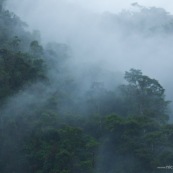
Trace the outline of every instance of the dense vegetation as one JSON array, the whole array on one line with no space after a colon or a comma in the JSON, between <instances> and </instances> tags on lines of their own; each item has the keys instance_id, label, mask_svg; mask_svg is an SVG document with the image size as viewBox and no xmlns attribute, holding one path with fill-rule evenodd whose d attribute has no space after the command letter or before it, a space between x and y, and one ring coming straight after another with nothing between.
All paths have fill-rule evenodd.
<instances>
[{"instance_id":1,"label":"dense vegetation","mask_svg":"<svg viewBox=\"0 0 173 173\"><path fill-rule=\"evenodd\" d=\"M132 69L125 73L126 84L121 85L113 90L108 90L99 82L92 83L90 89L79 94L79 88L75 82L75 78L71 80L70 73L67 69L66 61L68 54L68 47L64 45L52 43L45 48L40 45L38 38L38 34L31 34L25 30L26 25L16 16L3 8L0 0L0 106L0 173L7 173L107 173L153 173L167 171L157 169L157 167L162 166L172 165L173 155L173 125L168 123L168 107L169 101L165 100L165 91L158 81L149 77L144 75L140 70ZM52 81L56 78L51 79L52 69L56 61L57 72L56 77L57 82ZM32 104L28 104L24 101L31 98L27 95L32 95L31 102ZM22 104L18 106L18 101Z\"/></svg>"}]
</instances>

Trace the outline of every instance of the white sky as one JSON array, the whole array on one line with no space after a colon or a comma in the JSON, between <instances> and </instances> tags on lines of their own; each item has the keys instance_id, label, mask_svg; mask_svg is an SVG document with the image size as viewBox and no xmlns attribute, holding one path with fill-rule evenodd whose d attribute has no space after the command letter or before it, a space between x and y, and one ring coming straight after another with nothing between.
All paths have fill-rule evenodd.
<instances>
[{"instance_id":1,"label":"white sky","mask_svg":"<svg viewBox=\"0 0 173 173\"><path fill-rule=\"evenodd\" d=\"M120 11L122 9L128 9L130 6L130 4L136 2L141 5L146 6L152 6L164 8L168 11L172 13L173 15L173 0L67 0L71 2L76 2L83 6L88 7L88 8L98 12L108 11L115 12Z\"/></svg>"},{"instance_id":2,"label":"white sky","mask_svg":"<svg viewBox=\"0 0 173 173\"><path fill-rule=\"evenodd\" d=\"M33 0L22 0L22 3L21 0L6 0L10 2L10 9L14 8L20 8L21 4L27 4L27 6L32 4L33 6L34 4L36 5L41 3L42 4L49 2L51 5L51 3L55 5L56 4L60 4L58 3L65 1L63 2L77 3L78 5L96 12L105 12L103 11L117 12L121 11L123 9L128 9L130 8L132 3L136 2L141 5L144 6L149 7L153 6L157 7L164 8L169 12L173 14L173 0Z\"/></svg>"}]
</instances>

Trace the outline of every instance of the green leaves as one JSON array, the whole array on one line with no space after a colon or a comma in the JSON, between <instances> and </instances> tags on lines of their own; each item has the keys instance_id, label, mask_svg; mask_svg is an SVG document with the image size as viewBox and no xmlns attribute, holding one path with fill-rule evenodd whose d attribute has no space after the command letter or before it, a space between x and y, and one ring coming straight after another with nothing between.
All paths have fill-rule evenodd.
<instances>
[{"instance_id":1,"label":"green leaves","mask_svg":"<svg viewBox=\"0 0 173 173\"><path fill-rule=\"evenodd\" d=\"M144 116L140 116L142 117L136 116L127 118L123 118L116 115L106 116L105 125L111 136L109 137L108 144L115 147L111 149L119 156L126 155L123 157L133 156L136 160L140 162L140 167L149 172L151 172L156 169L160 165L167 164L171 164L171 159L173 159L173 154L171 148L173 147L172 142L173 130L172 125L163 126L158 123L151 118ZM165 161L162 160L164 155Z\"/></svg>"},{"instance_id":2,"label":"green leaves","mask_svg":"<svg viewBox=\"0 0 173 173\"><path fill-rule=\"evenodd\" d=\"M48 45L46 51L35 38L40 38L38 33L32 34L26 32L20 19L8 11L1 9L3 0L0 0L0 102L6 99L34 82L43 81L46 77L46 62L50 70L49 76L53 77L41 91L39 87L35 91L41 93L48 89L43 96L46 101L40 105L39 102L42 98L25 108L20 112L14 103L15 116L11 110L0 116L0 172L4 173L8 172L31 173L87 173L100 172L137 173L142 172L153 173L157 166L162 166L162 164L170 164L173 159L173 124L166 124L167 116L167 106L169 102L165 100L165 91L158 81L142 74L141 70L132 69L125 74L126 85L120 86L120 90L116 89L109 90L105 88L102 82L95 81L92 85L89 91L80 89L86 84L89 85L87 80L84 84L79 84L85 75L78 76L76 80L71 77L70 70L67 60L70 55L69 48L65 45L54 43ZM92 81L96 77L91 76Z\"/></svg>"},{"instance_id":3,"label":"green leaves","mask_svg":"<svg viewBox=\"0 0 173 173\"><path fill-rule=\"evenodd\" d=\"M125 104L128 104L127 109L127 115L131 114L132 115L136 115L141 116L145 115L150 117L161 123L166 123L164 122L168 120L167 111L167 106L169 102L165 100L164 89L159 83L157 80L149 78L148 76L143 75L141 71L135 69L131 69L130 71L125 73L125 78L128 82L128 85L123 85L121 88L121 92L124 97Z\"/></svg>"},{"instance_id":4,"label":"green leaves","mask_svg":"<svg viewBox=\"0 0 173 173\"><path fill-rule=\"evenodd\" d=\"M43 60L39 59L32 59L32 58L29 54L25 53L18 52L16 53L12 51L5 49L0 49L0 82L1 80L0 86L0 94L2 95L1 93L4 93L2 97L0 98L2 99L8 96L22 88L25 85L33 82L34 80L43 79L44 77Z\"/></svg>"},{"instance_id":5,"label":"green leaves","mask_svg":"<svg viewBox=\"0 0 173 173\"><path fill-rule=\"evenodd\" d=\"M30 165L37 165L37 167L33 168L32 172L38 172L36 171L47 172L45 171L52 172L61 172L65 171L74 172L80 172L78 171L88 172L92 167L92 161L93 157L92 153L94 152L93 146L97 145L96 144L95 140L92 138L87 136L81 129L69 126L65 126L59 129L57 129L53 128L38 132L33 133L32 135L26 144L26 151L30 161Z\"/></svg>"},{"instance_id":6,"label":"green leaves","mask_svg":"<svg viewBox=\"0 0 173 173\"><path fill-rule=\"evenodd\" d=\"M133 86L141 92L141 94L157 96L163 97L164 95L164 91L165 91L163 87L161 86L157 80L149 78L148 76L143 75L141 71L139 70L134 69L130 69L130 71L129 72L125 72L125 77L124 77L129 83L129 85Z\"/></svg>"}]
</instances>

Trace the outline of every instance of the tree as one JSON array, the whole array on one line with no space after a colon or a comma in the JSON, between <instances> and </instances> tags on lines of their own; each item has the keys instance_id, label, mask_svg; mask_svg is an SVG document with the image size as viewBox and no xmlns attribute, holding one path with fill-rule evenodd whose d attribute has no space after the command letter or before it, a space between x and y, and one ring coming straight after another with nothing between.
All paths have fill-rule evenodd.
<instances>
[{"instance_id":1,"label":"tree","mask_svg":"<svg viewBox=\"0 0 173 173\"><path fill-rule=\"evenodd\" d=\"M31 42L30 45L30 51L32 55L38 58L43 55L43 49L41 45L39 45L38 41L35 40Z\"/></svg>"},{"instance_id":2,"label":"tree","mask_svg":"<svg viewBox=\"0 0 173 173\"><path fill-rule=\"evenodd\" d=\"M156 170L159 165L171 165L171 161L173 158L172 146L173 126L172 124L168 125L161 125L155 121L151 118L146 116L136 116L125 118L112 114L114 115L109 115L105 117L104 125L106 130L109 135L106 144L111 148L111 152L107 156L104 152L104 163L110 159L113 165L116 165L115 170L119 169L123 172L130 172L135 173L142 172L146 173L147 172L152 173ZM119 165L126 165L126 167L122 167ZM129 170L125 170L127 165ZM116 163L118 162L121 164Z\"/></svg>"},{"instance_id":3,"label":"tree","mask_svg":"<svg viewBox=\"0 0 173 173\"><path fill-rule=\"evenodd\" d=\"M39 80L45 79L45 71L44 63L42 59L32 59L31 55L26 53L18 52L17 53L6 49L0 49L0 100L16 92L27 84L33 83L35 81L41 79Z\"/></svg>"},{"instance_id":4,"label":"tree","mask_svg":"<svg viewBox=\"0 0 173 173\"><path fill-rule=\"evenodd\" d=\"M127 112L131 114L138 115L144 115L152 117L160 121L164 121L168 119L167 112L167 106L169 102L165 100L165 90L160 84L157 80L149 78L148 76L142 74L141 70L132 69L128 72L125 72L125 78L129 84L121 86L121 90L123 94L125 99L128 103L125 104L129 105L127 107Z\"/></svg>"},{"instance_id":5,"label":"tree","mask_svg":"<svg viewBox=\"0 0 173 173\"><path fill-rule=\"evenodd\" d=\"M82 129L70 126L65 126L59 129L50 127L48 128L44 127L40 129L39 128L34 132L29 137L26 142L26 157L28 158L30 167L31 167L31 172L37 173L38 172L57 172L59 173L64 172L74 173L79 172L90 173L93 168L94 156L93 154L97 145L97 143L94 138L85 134Z\"/></svg>"}]
</instances>

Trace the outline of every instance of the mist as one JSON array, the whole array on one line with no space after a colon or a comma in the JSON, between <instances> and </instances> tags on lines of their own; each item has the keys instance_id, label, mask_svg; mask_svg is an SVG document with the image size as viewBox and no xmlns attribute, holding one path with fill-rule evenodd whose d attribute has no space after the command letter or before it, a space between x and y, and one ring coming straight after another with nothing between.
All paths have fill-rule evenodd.
<instances>
[{"instance_id":1,"label":"mist","mask_svg":"<svg viewBox=\"0 0 173 173\"><path fill-rule=\"evenodd\" d=\"M2 143L2 153L1 160L8 152L8 146L12 150L11 167L5 164L3 170L7 172L13 170L19 170L24 172L41 171L68 172L66 158L73 158L69 161L72 165L68 169L79 173L83 168L87 172L94 170L100 172L129 171L123 165L128 165L130 172L139 172L140 167L154 171L158 165L150 159L156 158L150 154L148 166L143 159L143 149L147 150L146 159L149 152L156 155L161 148L163 154L169 151L171 142L170 137L171 131L167 131L169 124L165 124L164 119L167 100L173 100L172 88L173 84L171 80L172 74L172 63L173 19L172 10L167 1L151 2L142 0L136 3L131 0L125 1L110 1L96 0L92 1L66 0L22 0L7 0L4 8L15 13L25 24L11 30L8 34L11 40L16 34L21 40L21 50L17 51L8 46L9 54L18 57L22 51L25 56L31 58L27 63L33 68L35 64L30 62L42 60L44 66L36 63L36 72L30 75L29 82L23 77L24 84L5 97L4 102L2 102L0 123L2 130L1 136L5 139ZM124 80L124 73L132 68L138 69L148 76L159 81L166 91L166 102L163 94L157 101L157 96L143 98L146 116L138 103L138 97L132 92L131 100L126 96L126 92L122 93L124 87L128 90L130 85L125 85L129 82ZM157 155L157 159L162 162L162 155ZM33 75L37 75L38 79L32 80ZM170 120L172 120L172 112L169 112ZM21 161L24 168L18 166ZM163 146L156 141L163 141ZM13 143L9 143L10 139L14 139ZM17 156L16 163L12 160ZM151 101L146 104L145 99ZM134 141L137 147L132 146ZM43 79L41 72L45 73ZM167 135L167 139L161 139ZM154 136L150 142L151 135ZM91 170L87 169L90 165Z\"/></svg>"},{"instance_id":2,"label":"mist","mask_svg":"<svg viewBox=\"0 0 173 173\"><path fill-rule=\"evenodd\" d=\"M173 85L171 81L172 69L172 54L173 52L171 43L173 39L172 25L173 19L172 15L162 8L150 7L145 7L135 3L131 6L131 2L121 3L114 12L105 7L105 11L103 6L105 2L101 2L102 12L100 10L96 10L99 5L96 1L91 2L86 5L85 1L80 2L78 1L33 1L25 0L19 3L17 1L7 1L7 8L14 12L29 25L29 30L40 30L43 44L45 45L49 42L56 42L65 44L70 47L72 57L69 64L75 69L72 73L81 74L84 67L94 65L112 73L122 73L131 68L141 69L146 74L154 78L159 80L166 90L168 99L172 99L172 94L171 89ZM121 11L122 8L127 7L125 4L129 5L129 9L124 9ZM162 6L167 5L165 1L164 5L161 1ZM104 82L105 79L97 79ZM94 9L90 8L92 3ZM108 4L112 4L111 0Z\"/></svg>"}]
</instances>

